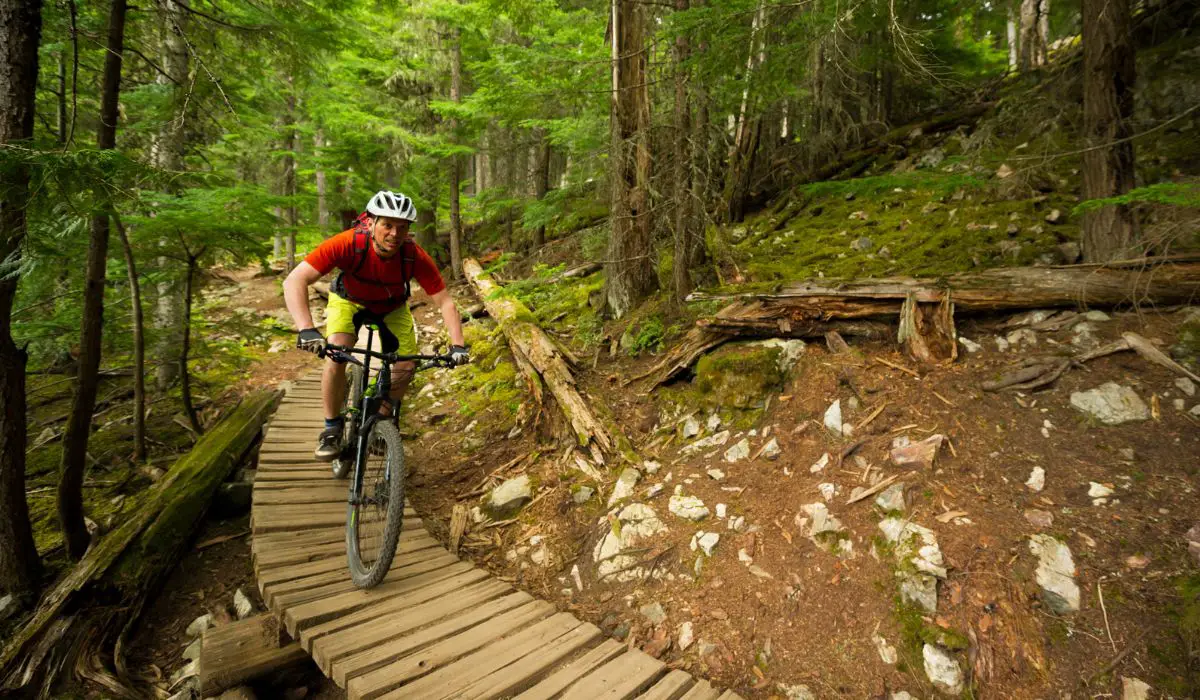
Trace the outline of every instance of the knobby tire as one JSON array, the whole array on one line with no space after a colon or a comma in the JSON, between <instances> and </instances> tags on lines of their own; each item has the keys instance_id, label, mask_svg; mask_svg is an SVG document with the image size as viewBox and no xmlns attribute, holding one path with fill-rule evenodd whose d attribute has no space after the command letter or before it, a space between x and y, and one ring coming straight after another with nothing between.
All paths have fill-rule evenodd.
<instances>
[{"instance_id":1,"label":"knobby tire","mask_svg":"<svg viewBox=\"0 0 1200 700\"><path fill-rule=\"evenodd\" d=\"M358 505L348 504L347 523L347 549L351 579L358 588L369 588L378 584L386 575L391 565L401 531L404 508L404 466L401 436L397 427L390 420L378 420L372 426L368 438L368 449L366 469L372 457L371 451L377 439L383 442L385 468L391 476L386 485L388 499L384 531L373 561L364 561L359 541L359 530L363 517L372 506L365 502L367 493L375 493L375 485L366 481L368 475L364 474L363 497Z\"/></svg>"},{"instance_id":2,"label":"knobby tire","mask_svg":"<svg viewBox=\"0 0 1200 700\"><path fill-rule=\"evenodd\" d=\"M338 479L345 479L350 473L354 461L353 452L357 443L357 432L363 416L359 416L353 421L349 411L359 409L362 400L363 392L362 380L363 370L361 366L351 365L349 369L346 401L343 413L343 421L342 451L331 463L333 476Z\"/></svg>"}]
</instances>

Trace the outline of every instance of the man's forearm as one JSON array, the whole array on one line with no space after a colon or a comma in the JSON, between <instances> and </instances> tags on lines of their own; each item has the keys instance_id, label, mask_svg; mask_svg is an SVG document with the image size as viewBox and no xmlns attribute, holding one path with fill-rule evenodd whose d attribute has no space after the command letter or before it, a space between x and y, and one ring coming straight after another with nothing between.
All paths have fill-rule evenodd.
<instances>
[{"instance_id":1,"label":"man's forearm","mask_svg":"<svg viewBox=\"0 0 1200 700\"><path fill-rule=\"evenodd\" d=\"M447 297L441 304L441 310L443 317L450 339L452 345L464 346L465 342L462 327L461 317L453 298Z\"/></svg>"},{"instance_id":2,"label":"man's forearm","mask_svg":"<svg viewBox=\"0 0 1200 700\"><path fill-rule=\"evenodd\" d=\"M285 302L288 310L297 326L298 330L313 328L314 324L309 307L307 286L302 279L290 277L285 281L284 288Z\"/></svg>"}]
</instances>

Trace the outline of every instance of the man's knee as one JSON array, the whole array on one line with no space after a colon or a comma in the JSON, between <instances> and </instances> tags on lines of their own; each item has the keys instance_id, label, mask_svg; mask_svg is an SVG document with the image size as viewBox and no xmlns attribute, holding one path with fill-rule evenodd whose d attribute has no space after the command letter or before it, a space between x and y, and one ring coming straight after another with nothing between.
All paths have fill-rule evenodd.
<instances>
[{"instance_id":1,"label":"man's knee","mask_svg":"<svg viewBox=\"0 0 1200 700\"><path fill-rule=\"evenodd\" d=\"M416 366L414 362L404 362L402 363L397 363L392 366L392 379L394 384L407 384L415 374Z\"/></svg>"}]
</instances>

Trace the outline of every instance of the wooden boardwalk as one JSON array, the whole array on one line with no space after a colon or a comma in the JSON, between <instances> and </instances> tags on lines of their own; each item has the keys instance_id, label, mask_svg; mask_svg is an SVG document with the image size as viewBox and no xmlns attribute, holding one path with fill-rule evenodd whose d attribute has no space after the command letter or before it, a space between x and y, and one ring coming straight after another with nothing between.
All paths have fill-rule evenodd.
<instances>
[{"instance_id":1,"label":"wooden boardwalk","mask_svg":"<svg viewBox=\"0 0 1200 700\"><path fill-rule=\"evenodd\" d=\"M357 590L348 576L345 548L347 482L334 479L327 464L313 461L312 452L322 419L319 373L295 383L271 420L261 449L252 508L252 549L257 582L264 601L328 677L347 690L350 698L409 698L413 699L472 698L570 699L731 700L739 697L730 691L722 693L703 681L603 635L598 628L491 577L488 572L454 556L427 533L415 511L408 509L394 563L386 578L372 590Z\"/></svg>"}]
</instances>

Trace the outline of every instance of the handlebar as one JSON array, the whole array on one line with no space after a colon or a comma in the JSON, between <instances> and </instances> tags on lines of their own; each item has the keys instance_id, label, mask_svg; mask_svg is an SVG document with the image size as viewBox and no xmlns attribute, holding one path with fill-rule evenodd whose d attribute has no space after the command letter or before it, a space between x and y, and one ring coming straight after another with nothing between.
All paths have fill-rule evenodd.
<instances>
[{"instance_id":1,"label":"handlebar","mask_svg":"<svg viewBox=\"0 0 1200 700\"><path fill-rule=\"evenodd\" d=\"M399 362L415 361L428 363L424 367L431 367L435 366L451 368L455 365L449 354L441 355L427 355L423 354L403 355L395 353L382 353L371 350L352 347L348 347L327 343L321 354L322 357L330 357L336 361L348 362L362 366L363 362L353 357L354 354L376 358L389 365Z\"/></svg>"}]
</instances>

